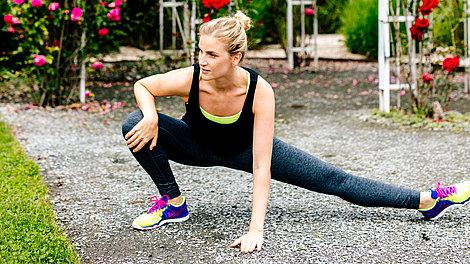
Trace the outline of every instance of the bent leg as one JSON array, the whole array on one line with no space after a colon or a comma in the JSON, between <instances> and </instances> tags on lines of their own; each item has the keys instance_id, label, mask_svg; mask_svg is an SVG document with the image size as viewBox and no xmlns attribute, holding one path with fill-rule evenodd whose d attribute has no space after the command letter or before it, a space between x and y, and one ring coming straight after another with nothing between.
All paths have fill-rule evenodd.
<instances>
[{"instance_id":1,"label":"bent leg","mask_svg":"<svg viewBox=\"0 0 470 264\"><path fill-rule=\"evenodd\" d=\"M415 209L419 208L420 193L410 189L398 187L393 185L362 177L355 176L344 171L323 161L318 158L275 138L273 144L273 149L271 169L271 175L273 179L317 192L337 196L352 203L363 206L386 207ZM241 170L252 173L252 151L250 149L234 157L226 163L227 167Z\"/></svg>"},{"instance_id":2,"label":"bent leg","mask_svg":"<svg viewBox=\"0 0 470 264\"><path fill-rule=\"evenodd\" d=\"M178 196L181 194L170 166L169 161L170 160L183 164L197 166L211 166L214 162L215 157L205 153L199 145L195 143L192 137L188 126L184 122L159 113L158 132L157 145L151 151L149 148L150 142L138 152L131 152L139 163L150 176L156 185L161 195L168 195L170 199ZM123 123L122 132L124 137L143 117L141 110L136 110L129 114L127 118Z\"/></svg>"}]
</instances>

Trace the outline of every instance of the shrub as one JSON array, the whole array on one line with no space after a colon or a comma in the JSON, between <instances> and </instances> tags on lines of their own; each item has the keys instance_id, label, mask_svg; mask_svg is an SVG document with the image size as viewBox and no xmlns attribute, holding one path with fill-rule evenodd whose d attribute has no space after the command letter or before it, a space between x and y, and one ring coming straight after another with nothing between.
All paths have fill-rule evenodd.
<instances>
[{"instance_id":1,"label":"shrub","mask_svg":"<svg viewBox=\"0 0 470 264\"><path fill-rule=\"evenodd\" d=\"M50 1L46 0L32 0L28 2L21 0L10 0L0 6L3 19L2 34L8 33L7 38L9 49L0 55L0 61L9 61L2 64L0 72L4 78L20 75L26 77L31 87L31 92L34 103L41 105L56 105L78 101L80 64L89 62L90 57L108 53L118 48L118 41L122 33L120 29L120 19L122 4L121 0L113 2L102 2L98 0L79 1L67 0ZM80 42L83 36L86 42ZM12 72L10 68L20 72Z\"/></svg>"},{"instance_id":2,"label":"shrub","mask_svg":"<svg viewBox=\"0 0 470 264\"><path fill-rule=\"evenodd\" d=\"M378 55L378 0L349 0L344 9L342 17L342 25L341 32L345 35L346 41L346 45L352 53L364 54L370 58L376 59Z\"/></svg>"}]
</instances>

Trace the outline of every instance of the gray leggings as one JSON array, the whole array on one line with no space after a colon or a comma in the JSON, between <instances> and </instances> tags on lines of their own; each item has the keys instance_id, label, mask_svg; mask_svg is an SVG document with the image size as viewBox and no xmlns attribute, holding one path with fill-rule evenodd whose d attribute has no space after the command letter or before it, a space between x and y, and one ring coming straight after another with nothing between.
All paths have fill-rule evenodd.
<instances>
[{"instance_id":1,"label":"gray leggings","mask_svg":"<svg viewBox=\"0 0 470 264\"><path fill-rule=\"evenodd\" d=\"M274 137L271 170L272 179L304 188L313 191L336 196L355 204L363 206L386 207L418 209L421 194L417 191L399 187L362 177L354 176L278 139ZM188 165L205 167L214 166L221 166L252 173L252 149L250 148L237 154L229 156L223 156L203 147L194 140L188 126L185 122L159 113L159 126L157 145L153 150L149 150L149 144L136 153L132 153L139 163L151 177L158 189L161 195L168 195L171 199L181 194L169 164L169 160ZM123 135L127 134L144 116L139 109L129 114L122 127Z\"/></svg>"}]
</instances>

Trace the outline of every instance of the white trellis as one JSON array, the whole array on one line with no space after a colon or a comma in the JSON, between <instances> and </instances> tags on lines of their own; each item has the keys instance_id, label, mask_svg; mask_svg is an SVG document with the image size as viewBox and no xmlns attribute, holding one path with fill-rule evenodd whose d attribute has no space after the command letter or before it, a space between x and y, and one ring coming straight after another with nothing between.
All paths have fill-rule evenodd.
<instances>
[{"instance_id":1,"label":"white trellis","mask_svg":"<svg viewBox=\"0 0 470 264\"><path fill-rule=\"evenodd\" d=\"M390 91L395 90L408 89L413 90L416 86L416 82L417 78L416 74L416 58L415 41L411 38L411 34L409 29L414 20L415 14L409 14L407 8L404 8L404 13L400 15L400 0L396 0L396 10L394 16L390 16L391 0L379 0L378 11L379 37L378 41L379 47L378 54L379 76L379 107L381 111L390 112ZM395 58L396 83L392 84L390 78L390 64L392 59L390 49L391 42L390 35L390 23L405 23L407 31L408 55L408 63L411 65L410 70L411 78L410 83L401 83L400 76L400 58ZM468 0L466 0L465 5L464 36L466 45L464 62L465 70L465 82L464 91L468 94L470 81L469 76L469 67L468 56L470 52L470 8ZM419 1L413 1L412 4L415 5L419 4ZM395 47L399 46L395 43ZM399 103L399 95L397 99Z\"/></svg>"},{"instance_id":2,"label":"white trellis","mask_svg":"<svg viewBox=\"0 0 470 264\"><path fill-rule=\"evenodd\" d=\"M309 53L313 52L314 58L314 65L316 70L318 67L318 20L316 0L287 0L287 54L289 66L291 69L294 68L294 53ZM306 44L305 25L305 5L314 5L314 16L313 31L314 39L313 48L311 45L307 46ZM301 31L300 46L296 47L294 46L293 11L293 6L300 6Z\"/></svg>"}]
</instances>

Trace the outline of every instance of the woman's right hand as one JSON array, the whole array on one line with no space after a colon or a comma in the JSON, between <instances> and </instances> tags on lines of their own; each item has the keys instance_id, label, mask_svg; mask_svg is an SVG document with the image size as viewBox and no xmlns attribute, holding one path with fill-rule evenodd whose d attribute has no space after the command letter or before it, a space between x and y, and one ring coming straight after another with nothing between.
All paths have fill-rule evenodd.
<instances>
[{"instance_id":1,"label":"woman's right hand","mask_svg":"<svg viewBox=\"0 0 470 264\"><path fill-rule=\"evenodd\" d=\"M152 117L147 117L143 116L145 117L129 132L125 136L126 142L129 148L134 152L141 150L151 139L150 150L152 150L156 146L158 134L158 116Z\"/></svg>"}]
</instances>

